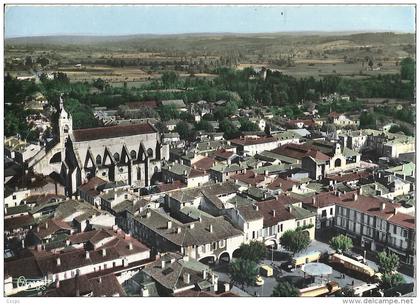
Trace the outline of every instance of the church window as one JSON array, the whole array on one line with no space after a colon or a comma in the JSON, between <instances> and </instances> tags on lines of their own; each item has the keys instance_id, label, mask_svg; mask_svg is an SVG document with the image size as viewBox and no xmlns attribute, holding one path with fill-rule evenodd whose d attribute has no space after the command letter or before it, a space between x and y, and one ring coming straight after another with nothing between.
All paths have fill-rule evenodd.
<instances>
[{"instance_id":1,"label":"church window","mask_svg":"<svg viewBox=\"0 0 420 305\"><path fill-rule=\"evenodd\" d=\"M136 159L136 151L132 150L130 153L130 157L134 160Z\"/></svg>"},{"instance_id":2,"label":"church window","mask_svg":"<svg viewBox=\"0 0 420 305\"><path fill-rule=\"evenodd\" d=\"M147 153L148 157L152 157L153 155L153 151L150 147L147 151Z\"/></svg>"},{"instance_id":3,"label":"church window","mask_svg":"<svg viewBox=\"0 0 420 305\"><path fill-rule=\"evenodd\" d=\"M102 159L100 155L97 155L96 158L96 164L98 165L102 163Z\"/></svg>"},{"instance_id":4,"label":"church window","mask_svg":"<svg viewBox=\"0 0 420 305\"><path fill-rule=\"evenodd\" d=\"M115 161L118 162L120 161L120 157L119 153L115 153L113 156Z\"/></svg>"}]
</instances>

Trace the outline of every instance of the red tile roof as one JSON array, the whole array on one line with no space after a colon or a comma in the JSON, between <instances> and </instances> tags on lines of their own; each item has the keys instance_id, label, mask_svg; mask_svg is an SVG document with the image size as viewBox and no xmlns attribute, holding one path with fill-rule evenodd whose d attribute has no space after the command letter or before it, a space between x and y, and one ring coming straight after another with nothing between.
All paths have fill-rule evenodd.
<instances>
[{"instance_id":1,"label":"red tile roof","mask_svg":"<svg viewBox=\"0 0 420 305\"><path fill-rule=\"evenodd\" d=\"M192 166L198 169L207 171L208 170L214 165L215 161L213 158L207 157L205 157L193 163Z\"/></svg>"},{"instance_id":2,"label":"red tile roof","mask_svg":"<svg viewBox=\"0 0 420 305\"><path fill-rule=\"evenodd\" d=\"M241 173L233 175L231 177L232 180L237 180L242 182L248 185L256 186L265 180L265 175L260 175L252 171L248 171L245 173Z\"/></svg>"},{"instance_id":3,"label":"red tile roof","mask_svg":"<svg viewBox=\"0 0 420 305\"><path fill-rule=\"evenodd\" d=\"M125 105L127 105L129 109L138 109L143 107L156 108L158 107L158 102L156 101L150 100L152 101L142 101L130 102Z\"/></svg>"},{"instance_id":4,"label":"red tile roof","mask_svg":"<svg viewBox=\"0 0 420 305\"><path fill-rule=\"evenodd\" d=\"M354 181L369 177L372 174L366 171L361 171L363 172L357 172L340 175L327 175L325 179L330 180L338 182L347 182Z\"/></svg>"},{"instance_id":5,"label":"red tile roof","mask_svg":"<svg viewBox=\"0 0 420 305\"><path fill-rule=\"evenodd\" d=\"M143 124L124 125L120 125L114 126L93 128L83 129L74 130L73 133L75 141L78 142L88 141L102 139L122 137L143 134L147 134L156 133L156 131L151 124L147 123L141 123Z\"/></svg>"},{"instance_id":6,"label":"red tile roof","mask_svg":"<svg viewBox=\"0 0 420 305\"><path fill-rule=\"evenodd\" d=\"M161 184L157 185L157 189L158 188L160 192L164 192L169 191L186 187L187 185L182 182L178 180L175 180L175 181L171 183Z\"/></svg>"},{"instance_id":7,"label":"red tile roof","mask_svg":"<svg viewBox=\"0 0 420 305\"><path fill-rule=\"evenodd\" d=\"M355 202L353 198L349 200L342 200L338 205L350 208L364 213L369 215L378 217L385 220L403 227L414 229L415 227L415 220L413 216L406 214L397 212L397 210L400 206L399 204L393 203L389 200L383 198L358 195ZM384 202L384 209L382 209L381 206Z\"/></svg>"},{"instance_id":8,"label":"red tile roof","mask_svg":"<svg viewBox=\"0 0 420 305\"><path fill-rule=\"evenodd\" d=\"M223 159L227 159L231 157L234 153L232 151L228 151L225 149L221 149L216 151L215 150L214 157L218 157Z\"/></svg>"},{"instance_id":9,"label":"red tile roof","mask_svg":"<svg viewBox=\"0 0 420 305\"><path fill-rule=\"evenodd\" d=\"M356 192L347 192L346 194L340 193L336 193L332 191L330 192L323 192L310 197L305 197L303 198L299 197L299 199L301 199L303 205L313 208L322 208L335 205L335 204L343 201L344 200L348 200L352 198Z\"/></svg>"},{"instance_id":10,"label":"red tile roof","mask_svg":"<svg viewBox=\"0 0 420 305\"><path fill-rule=\"evenodd\" d=\"M271 183L267 186L267 188L273 190L280 189L284 192L290 191L294 185L298 185L302 184L301 182L288 179L285 179L281 177L278 177Z\"/></svg>"},{"instance_id":11,"label":"red tile roof","mask_svg":"<svg viewBox=\"0 0 420 305\"><path fill-rule=\"evenodd\" d=\"M257 205L261 214L263 214L263 227L270 227L280 222L293 219L295 218L287 209L286 205L297 202L297 200L287 196L279 196L278 199L271 200L258 202ZM273 210L275 210L275 215L273 215Z\"/></svg>"},{"instance_id":12,"label":"red tile roof","mask_svg":"<svg viewBox=\"0 0 420 305\"><path fill-rule=\"evenodd\" d=\"M86 183L80 186L79 189L81 191L86 192L90 190L94 190L99 186L107 183L108 182L96 176L94 177L93 177Z\"/></svg>"},{"instance_id":13,"label":"red tile roof","mask_svg":"<svg viewBox=\"0 0 420 305\"><path fill-rule=\"evenodd\" d=\"M304 157L309 156L317 160L325 161L330 160L330 157L308 144L298 144L290 143L281 146L270 151L276 154L289 157L295 159L302 160Z\"/></svg>"},{"instance_id":14,"label":"red tile roof","mask_svg":"<svg viewBox=\"0 0 420 305\"><path fill-rule=\"evenodd\" d=\"M231 140L232 145L233 144L245 146L250 145L254 145L268 143L274 142L278 141L278 139L273 137L262 137L254 138L246 137L244 138L238 138Z\"/></svg>"}]
</instances>

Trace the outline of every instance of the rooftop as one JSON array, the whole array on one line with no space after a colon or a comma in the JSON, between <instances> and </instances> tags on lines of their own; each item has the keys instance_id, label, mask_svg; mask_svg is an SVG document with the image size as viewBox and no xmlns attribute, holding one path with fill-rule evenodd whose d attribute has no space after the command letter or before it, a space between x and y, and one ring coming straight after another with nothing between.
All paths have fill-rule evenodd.
<instances>
[{"instance_id":1,"label":"rooftop","mask_svg":"<svg viewBox=\"0 0 420 305\"><path fill-rule=\"evenodd\" d=\"M120 125L104 127L81 129L74 130L73 134L75 142L80 142L111 138L115 138L122 137L138 135L143 134L149 134L157 132L151 124L147 123L142 124L124 125Z\"/></svg>"}]
</instances>

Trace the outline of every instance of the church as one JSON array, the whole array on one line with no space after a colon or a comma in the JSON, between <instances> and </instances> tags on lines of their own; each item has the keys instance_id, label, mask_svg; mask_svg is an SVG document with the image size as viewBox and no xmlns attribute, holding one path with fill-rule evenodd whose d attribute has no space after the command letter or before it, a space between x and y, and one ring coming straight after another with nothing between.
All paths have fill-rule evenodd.
<instances>
[{"instance_id":1,"label":"church","mask_svg":"<svg viewBox=\"0 0 420 305\"><path fill-rule=\"evenodd\" d=\"M48 175L55 172L65 187L66 195L70 197L77 195L77 188L92 177L96 176L108 181L122 181L130 185L137 187L149 186L155 174L161 171L161 160L169 160L169 145L161 143L161 137L157 129L149 123L113 126L73 130L72 118L64 108L62 99L60 99L60 111L58 124L59 130L59 142L53 147L37 158L33 165L34 171Z\"/></svg>"}]
</instances>

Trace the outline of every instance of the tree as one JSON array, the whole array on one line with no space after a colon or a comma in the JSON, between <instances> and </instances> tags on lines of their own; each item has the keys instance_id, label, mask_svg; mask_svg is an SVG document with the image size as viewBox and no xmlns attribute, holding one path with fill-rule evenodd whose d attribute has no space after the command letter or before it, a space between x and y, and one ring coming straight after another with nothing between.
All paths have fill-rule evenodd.
<instances>
[{"instance_id":1,"label":"tree","mask_svg":"<svg viewBox=\"0 0 420 305\"><path fill-rule=\"evenodd\" d=\"M400 64L400 70L401 78L407 80L413 81L415 77L415 62L411 57L407 57L402 60Z\"/></svg>"},{"instance_id":2,"label":"tree","mask_svg":"<svg viewBox=\"0 0 420 305\"><path fill-rule=\"evenodd\" d=\"M298 297L300 294L298 289L290 284L288 281L284 280L280 281L279 281L277 285L274 289L271 296L276 297Z\"/></svg>"},{"instance_id":3,"label":"tree","mask_svg":"<svg viewBox=\"0 0 420 305\"><path fill-rule=\"evenodd\" d=\"M324 125L323 123L321 130L328 133L335 133L336 131L336 126L334 124L326 123Z\"/></svg>"},{"instance_id":4,"label":"tree","mask_svg":"<svg viewBox=\"0 0 420 305\"><path fill-rule=\"evenodd\" d=\"M239 248L241 256L241 258L250 260L258 263L260 261L266 256L267 250L266 246L262 242L258 241L252 241L248 244L241 244L240 248Z\"/></svg>"},{"instance_id":5,"label":"tree","mask_svg":"<svg viewBox=\"0 0 420 305\"><path fill-rule=\"evenodd\" d=\"M384 251L380 252L379 252L377 256L378 258L379 271L385 274L390 274L394 272L398 269L399 265L399 258L396 254L392 253L387 253Z\"/></svg>"},{"instance_id":6,"label":"tree","mask_svg":"<svg viewBox=\"0 0 420 305\"><path fill-rule=\"evenodd\" d=\"M353 246L352 239L344 235L340 234L341 235L336 236L331 239L330 244L331 247L338 252L344 252L352 248Z\"/></svg>"},{"instance_id":7,"label":"tree","mask_svg":"<svg viewBox=\"0 0 420 305\"><path fill-rule=\"evenodd\" d=\"M105 89L106 83L103 79L99 78L93 81L93 86L98 89L102 91Z\"/></svg>"},{"instance_id":8,"label":"tree","mask_svg":"<svg viewBox=\"0 0 420 305\"><path fill-rule=\"evenodd\" d=\"M38 63L43 67L47 66L49 64L49 60L45 57L41 57L37 59L37 63Z\"/></svg>"},{"instance_id":9,"label":"tree","mask_svg":"<svg viewBox=\"0 0 420 305\"><path fill-rule=\"evenodd\" d=\"M249 120L244 118L240 118L239 120L241 125L240 128L241 131L258 131L259 129L259 127L254 123Z\"/></svg>"},{"instance_id":10,"label":"tree","mask_svg":"<svg viewBox=\"0 0 420 305\"><path fill-rule=\"evenodd\" d=\"M224 131L224 138L228 139L232 139L239 136L239 131L236 127L231 121L226 118L219 123L219 128L223 133Z\"/></svg>"},{"instance_id":11,"label":"tree","mask_svg":"<svg viewBox=\"0 0 420 305\"><path fill-rule=\"evenodd\" d=\"M208 121L202 119L198 122L196 123L195 128L197 130L202 130L208 132L213 132L214 130L214 128L212 124Z\"/></svg>"},{"instance_id":12,"label":"tree","mask_svg":"<svg viewBox=\"0 0 420 305\"><path fill-rule=\"evenodd\" d=\"M178 79L178 75L173 71L169 71L171 72L164 72L162 75L161 79L162 83L165 88L169 88L173 87L176 83Z\"/></svg>"},{"instance_id":13,"label":"tree","mask_svg":"<svg viewBox=\"0 0 420 305\"><path fill-rule=\"evenodd\" d=\"M376 119L374 114L366 112L363 112L360 116L360 128L376 128Z\"/></svg>"},{"instance_id":14,"label":"tree","mask_svg":"<svg viewBox=\"0 0 420 305\"><path fill-rule=\"evenodd\" d=\"M259 272L259 268L257 264L253 261L245 259L240 258L233 261L230 265L230 274L231 280L235 283L240 284L244 289L244 285L250 285L254 283L257 276Z\"/></svg>"},{"instance_id":15,"label":"tree","mask_svg":"<svg viewBox=\"0 0 420 305\"><path fill-rule=\"evenodd\" d=\"M167 121L171 119L175 119L179 117L179 113L175 106L173 105L163 105L158 108L158 112L160 116L162 121Z\"/></svg>"},{"instance_id":16,"label":"tree","mask_svg":"<svg viewBox=\"0 0 420 305\"><path fill-rule=\"evenodd\" d=\"M280 241L280 243L282 247L289 251L293 253L293 255L300 252L304 250L308 247L310 243L310 239L308 233L303 230L288 230L281 236Z\"/></svg>"},{"instance_id":17,"label":"tree","mask_svg":"<svg viewBox=\"0 0 420 305\"><path fill-rule=\"evenodd\" d=\"M386 288L392 288L401 284L405 283L405 281L403 277L400 273L391 273L389 274L384 274L381 279L383 287Z\"/></svg>"},{"instance_id":18,"label":"tree","mask_svg":"<svg viewBox=\"0 0 420 305\"><path fill-rule=\"evenodd\" d=\"M179 134L181 139L186 140L191 139L192 137L192 130L191 126L187 122L181 121L179 122L178 122L175 128L175 131Z\"/></svg>"}]
</instances>

